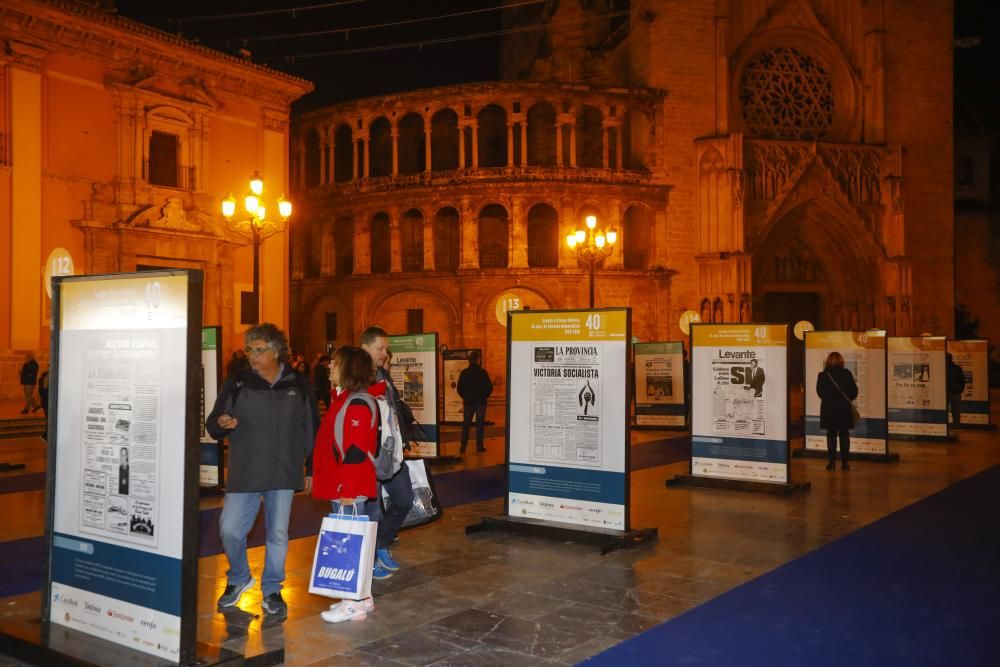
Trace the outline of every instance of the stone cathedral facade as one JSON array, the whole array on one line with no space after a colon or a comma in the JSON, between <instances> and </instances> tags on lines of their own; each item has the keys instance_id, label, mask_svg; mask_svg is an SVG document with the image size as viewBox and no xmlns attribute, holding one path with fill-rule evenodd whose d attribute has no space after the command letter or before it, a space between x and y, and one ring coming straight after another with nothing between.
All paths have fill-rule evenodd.
<instances>
[{"instance_id":1,"label":"stone cathedral facade","mask_svg":"<svg viewBox=\"0 0 1000 667\"><path fill-rule=\"evenodd\" d=\"M303 217L292 244L291 319L296 346L309 353L356 340L363 327L376 322L392 332L436 331L449 347L482 347L492 375L503 376L506 332L494 315L498 299L515 293L531 309L587 307L587 277L562 239L590 213L620 232L617 247L596 274L596 306L632 306L634 334L644 341L680 339L679 314L689 309L714 322L793 322L804 318L825 329L883 327L891 334L952 333L954 303L952 128L952 2L945 0L552 0L543 4L511 7L504 14L505 28L544 23L546 29L513 33L503 45L501 81L423 90L343 103L295 117L292 168Z\"/></svg>"}]
</instances>

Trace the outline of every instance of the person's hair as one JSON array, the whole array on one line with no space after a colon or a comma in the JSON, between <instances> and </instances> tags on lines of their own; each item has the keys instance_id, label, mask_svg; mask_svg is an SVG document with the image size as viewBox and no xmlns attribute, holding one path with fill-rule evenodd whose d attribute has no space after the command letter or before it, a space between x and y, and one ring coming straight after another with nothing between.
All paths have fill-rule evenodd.
<instances>
[{"instance_id":1,"label":"person's hair","mask_svg":"<svg viewBox=\"0 0 1000 667\"><path fill-rule=\"evenodd\" d=\"M321 354L317 359L317 364L327 362L331 360L330 356L326 354Z\"/></svg>"},{"instance_id":2,"label":"person's hair","mask_svg":"<svg viewBox=\"0 0 1000 667\"><path fill-rule=\"evenodd\" d=\"M338 368L340 385L344 389L350 392L360 391L371 385L375 378L375 371L372 358L365 350L355 347L343 346L337 349L333 357L332 364Z\"/></svg>"},{"instance_id":3,"label":"person's hair","mask_svg":"<svg viewBox=\"0 0 1000 667\"><path fill-rule=\"evenodd\" d=\"M825 368L829 368L833 367L842 368L844 367L845 363L843 356L837 351L832 351L828 356L825 363Z\"/></svg>"},{"instance_id":4,"label":"person's hair","mask_svg":"<svg viewBox=\"0 0 1000 667\"><path fill-rule=\"evenodd\" d=\"M287 337L283 331L275 325L271 323L263 323L249 328L244 335L245 344L249 344L251 341L258 340L265 341L276 354L279 362L284 362L288 360L289 349Z\"/></svg>"},{"instance_id":5,"label":"person's hair","mask_svg":"<svg viewBox=\"0 0 1000 667\"><path fill-rule=\"evenodd\" d=\"M946 352L945 359L946 357L946 361L950 362L953 360L953 356L952 353L948 352Z\"/></svg>"},{"instance_id":6,"label":"person's hair","mask_svg":"<svg viewBox=\"0 0 1000 667\"><path fill-rule=\"evenodd\" d=\"M481 361L481 357L479 351L471 351L468 356L468 361L472 364L479 365Z\"/></svg>"},{"instance_id":7,"label":"person's hair","mask_svg":"<svg viewBox=\"0 0 1000 667\"><path fill-rule=\"evenodd\" d=\"M388 335L385 330L378 326L368 326L362 333L360 341L361 345L371 345L378 338L388 338Z\"/></svg>"},{"instance_id":8,"label":"person's hair","mask_svg":"<svg viewBox=\"0 0 1000 667\"><path fill-rule=\"evenodd\" d=\"M750 359L750 363L755 365L759 365L759 363L757 359Z\"/></svg>"}]
</instances>

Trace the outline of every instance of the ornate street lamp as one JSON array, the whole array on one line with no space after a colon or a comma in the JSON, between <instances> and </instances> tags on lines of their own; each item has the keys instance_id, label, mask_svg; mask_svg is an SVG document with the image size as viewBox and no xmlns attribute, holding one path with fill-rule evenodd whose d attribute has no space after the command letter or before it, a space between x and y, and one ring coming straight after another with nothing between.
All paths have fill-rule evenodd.
<instances>
[{"instance_id":1,"label":"ornate street lamp","mask_svg":"<svg viewBox=\"0 0 1000 667\"><path fill-rule=\"evenodd\" d=\"M594 308L595 296L595 268L607 257L611 255L617 240L617 231L613 228L606 230L597 228L597 216L589 215L585 217L586 228L577 230L566 237L567 246L574 251L577 261L589 270L589 296L590 308Z\"/></svg>"},{"instance_id":2,"label":"ornate street lamp","mask_svg":"<svg viewBox=\"0 0 1000 667\"><path fill-rule=\"evenodd\" d=\"M269 220L266 216L267 208L262 201L265 182L256 170L249 180L249 188L244 197L244 209L247 215L234 220L237 210L237 201L231 192L221 203L221 210L229 229L251 241L253 245L253 311L250 323L259 323L260 305L259 264L260 258L260 247L265 239L285 231L289 219L292 213L292 204L283 193L276 203L280 220Z\"/></svg>"}]
</instances>

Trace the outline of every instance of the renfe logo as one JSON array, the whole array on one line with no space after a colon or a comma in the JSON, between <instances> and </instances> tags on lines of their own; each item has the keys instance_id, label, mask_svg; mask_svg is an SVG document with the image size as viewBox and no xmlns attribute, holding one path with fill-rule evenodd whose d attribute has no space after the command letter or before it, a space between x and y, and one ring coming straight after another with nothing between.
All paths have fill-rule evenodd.
<instances>
[{"instance_id":1,"label":"renfe logo","mask_svg":"<svg viewBox=\"0 0 1000 667\"><path fill-rule=\"evenodd\" d=\"M352 581L355 575L355 569L350 569L336 568L324 566L320 568L317 577L319 578L330 579L347 582L348 581Z\"/></svg>"},{"instance_id":2,"label":"renfe logo","mask_svg":"<svg viewBox=\"0 0 1000 667\"><path fill-rule=\"evenodd\" d=\"M140 625L149 629L149 630L153 630L158 627L155 621L151 621L141 620Z\"/></svg>"}]
</instances>

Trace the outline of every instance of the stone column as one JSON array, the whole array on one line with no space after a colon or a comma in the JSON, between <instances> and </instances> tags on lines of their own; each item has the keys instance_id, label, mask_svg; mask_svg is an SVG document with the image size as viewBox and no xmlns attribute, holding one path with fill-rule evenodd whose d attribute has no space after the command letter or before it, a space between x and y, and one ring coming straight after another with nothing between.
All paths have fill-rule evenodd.
<instances>
[{"instance_id":1,"label":"stone column","mask_svg":"<svg viewBox=\"0 0 1000 667\"><path fill-rule=\"evenodd\" d=\"M616 141L615 145L616 155L616 169L621 170L625 169L623 162L623 138L622 127L620 124L615 126L616 135L615 133Z\"/></svg>"},{"instance_id":2,"label":"stone column","mask_svg":"<svg viewBox=\"0 0 1000 667\"><path fill-rule=\"evenodd\" d=\"M478 122L474 122L470 124L472 132L471 140L472 142L472 166L474 169L479 167L478 142Z\"/></svg>"},{"instance_id":3,"label":"stone column","mask_svg":"<svg viewBox=\"0 0 1000 667\"><path fill-rule=\"evenodd\" d=\"M364 157L363 174L365 179L368 179L370 175L370 171L372 155L370 136L361 140L362 154Z\"/></svg>"},{"instance_id":4,"label":"stone column","mask_svg":"<svg viewBox=\"0 0 1000 667\"><path fill-rule=\"evenodd\" d=\"M620 200L612 199L609 205L609 219L605 227L606 230L615 229L618 235L616 243L611 254L605 261L605 267L609 269L623 269L623 259L624 241L622 231L622 222L623 218L622 203Z\"/></svg>"},{"instance_id":5,"label":"stone column","mask_svg":"<svg viewBox=\"0 0 1000 667\"><path fill-rule=\"evenodd\" d=\"M569 249L565 242L566 238L576 227L574 202L570 199L565 199L562 203L562 209L560 217L560 222L558 238L559 242L559 251L558 268L576 268L576 258L573 250Z\"/></svg>"},{"instance_id":6,"label":"stone column","mask_svg":"<svg viewBox=\"0 0 1000 667\"><path fill-rule=\"evenodd\" d=\"M557 121L556 126L556 162L557 166L563 166L563 130L562 132L563 124Z\"/></svg>"},{"instance_id":7,"label":"stone column","mask_svg":"<svg viewBox=\"0 0 1000 667\"><path fill-rule=\"evenodd\" d=\"M40 314L43 301L39 265L42 254L42 170L44 122L44 108L42 70L47 53L43 49L9 39L8 45L14 58L8 63L9 122L10 189L5 206L9 206L10 224L7 250L3 252L9 271L10 335L9 344L10 348L38 350L41 342Z\"/></svg>"},{"instance_id":8,"label":"stone column","mask_svg":"<svg viewBox=\"0 0 1000 667\"><path fill-rule=\"evenodd\" d=\"M602 125L602 166L605 170L609 168L609 127L606 125Z\"/></svg>"},{"instance_id":9,"label":"stone column","mask_svg":"<svg viewBox=\"0 0 1000 667\"><path fill-rule=\"evenodd\" d=\"M328 145L329 151L329 155L328 178L327 183L333 183L336 179L335 150L335 140L331 138Z\"/></svg>"},{"instance_id":10,"label":"stone column","mask_svg":"<svg viewBox=\"0 0 1000 667\"><path fill-rule=\"evenodd\" d=\"M524 197L514 197L512 203L512 215L509 238L509 244L511 252L510 268L528 268L527 243L527 223L524 208Z\"/></svg>"},{"instance_id":11,"label":"stone column","mask_svg":"<svg viewBox=\"0 0 1000 667\"><path fill-rule=\"evenodd\" d=\"M521 159L520 164L523 166L528 164L527 149L527 121L521 121L520 126Z\"/></svg>"},{"instance_id":12,"label":"stone column","mask_svg":"<svg viewBox=\"0 0 1000 667\"><path fill-rule=\"evenodd\" d=\"M297 178L300 190L305 190L306 186L306 182L305 149L304 142L300 141L299 143L298 166L298 171Z\"/></svg>"},{"instance_id":13,"label":"stone column","mask_svg":"<svg viewBox=\"0 0 1000 667\"><path fill-rule=\"evenodd\" d=\"M389 212L391 216L390 223L390 271L394 273L398 273L402 271L402 255L400 231L400 211L398 207L392 207Z\"/></svg>"},{"instance_id":14,"label":"stone column","mask_svg":"<svg viewBox=\"0 0 1000 667\"><path fill-rule=\"evenodd\" d=\"M459 159L458 163L460 169L465 169L466 165L465 154L465 126L460 123L458 127L459 133Z\"/></svg>"},{"instance_id":15,"label":"stone column","mask_svg":"<svg viewBox=\"0 0 1000 667\"><path fill-rule=\"evenodd\" d=\"M398 127L394 126L391 128L392 148L392 175L394 176L398 175L398 165L399 161L398 156L398 142L399 132Z\"/></svg>"},{"instance_id":16,"label":"stone column","mask_svg":"<svg viewBox=\"0 0 1000 667\"><path fill-rule=\"evenodd\" d=\"M320 154L319 165L320 169L319 180L319 184L322 185L327 183L328 167L329 156L327 150L329 146L324 134L319 140L319 150Z\"/></svg>"},{"instance_id":17,"label":"stone column","mask_svg":"<svg viewBox=\"0 0 1000 667\"><path fill-rule=\"evenodd\" d=\"M576 135L576 123L575 120L570 123L570 167L577 167L577 158Z\"/></svg>"},{"instance_id":18,"label":"stone column","mask_svg":"<svg viewBox=\"0 0 1000 667\"><path fill-rule=\"evenodd\" d=\"M435 271L435 248L434 225L433 219L424 218L423 223L423 267L425 271Z\"/></svg>"},{"instance_id":19,"label":"stone column","mask_svg":"<svg viewBox=\"0 0 1000 667\"><path fill-rule=\"evenodd\" d=\"M460 269L479 269L478 245L478 222L475 218L471 203L467 198L462 198L461 203L460 236L461 240L460 257Z\"/></svg>"},{"instance_id":20,"label":"stone column","mask_svg":"<svg viewBox=\"0 0 1000 667\"><path fill-rule=\"evenodd\" d=\"M514 158L513 151L514 147L513 128L513 122L507 122L507 166L510 167L514 165Z\"/></svg>"},{"instance_id":21,"label":"stone column","mask_svg":"<svg viewBox=\"0 0 1000 667\"><path fill-rule=\"evenodd\" d=\"M336 271L336 253L334 235L334 224L331 220L320 224L321 235L320 244L321 249L320 270L320 276L327 277L335 275Z\"/></svg>"},{"instance_id":22,"label":"stone column","mask_svg":"<svg viewBox=\"0 0 1000 667\"><path fill-rule=\"evenodd\" d=\"M355 243L354 244L354 261L353 274L371 274L371 221L370 212L365 212L354 216Z\"/></svg>"},{"instance_id":23,"label":"stone column","mask_svg":"<svg viewBox=\"0 0 1000 667\"><path fill-rule=\"evenodd\" d=\"M429 123L425 128L425 171L429 173L432 171L432 131Z\"/></svg>"}]
</instances>

